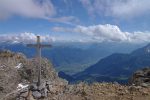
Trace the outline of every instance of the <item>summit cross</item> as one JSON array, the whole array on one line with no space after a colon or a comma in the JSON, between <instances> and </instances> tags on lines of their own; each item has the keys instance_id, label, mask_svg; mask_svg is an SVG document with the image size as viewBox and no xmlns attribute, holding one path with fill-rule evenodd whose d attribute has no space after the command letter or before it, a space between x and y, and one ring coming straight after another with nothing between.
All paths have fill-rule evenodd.
<instances>
[{"instance_id":1,"label":"summit cross","mask_svg":"<svg viewBox=\"0 0 150 100\"><path fill-rule=\"evenodd\" d=\"M37 43L35 44L27 44L27 47L33 47L37 49L37 53L38 67L38 81L37 85L40 86L41 82L41 48L45 48L43 47L48 48L52 47L52 45L48 44L41 44L40 37L41 36L37 36Z\"/></svg>"}]
</instances>

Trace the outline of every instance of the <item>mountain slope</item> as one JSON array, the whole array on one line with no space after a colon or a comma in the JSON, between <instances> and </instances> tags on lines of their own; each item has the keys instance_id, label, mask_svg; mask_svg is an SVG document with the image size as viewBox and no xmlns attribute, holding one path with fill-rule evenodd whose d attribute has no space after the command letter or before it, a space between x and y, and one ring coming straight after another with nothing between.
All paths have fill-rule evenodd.
<instances>
[{"instance_id":1,"label":"mountain slope","mask_svg":"<svg viewBox=\"0 0 150 100\"><path fill-rule=\"evenodd\" d=\"M141 45L122 44L106 43L101 43L97 44L95 43L91 44L85 43L52 43L53 47L49 49L42 49L42 53L43 57L45 57L51 60L55 67L57 71L62 71L66 73L67 74L74 74L78 72L82 71L88 67L94 64L101 59L115 52L130 52ZM28 57L34 57L36 49L34 48L30 48L26 47L26 45L22 43L17 43L13 44L8 42L5 42L0 44L0 48L3 49L7 49L15 52L19 52L23 53Z\"/></svg>"},{"instance_id":2,"label":"mountain slope","mask_svg":"<svg viewBox=\"0 0 150 100\"><path fill-rule=\"evenodd\" d=\"M150 66L150 44L148 44L148 45L142 48L136 50L129 54L113 54L103 59L102 59L97 63L88 68L84 71L76 74L73 76L77 79L75 80L84 80L91 81L90 79L92 79L92 81L116 81L123 83L126 82L133 72L144 67L149 66Z\"/></svg>"}]
</instances>

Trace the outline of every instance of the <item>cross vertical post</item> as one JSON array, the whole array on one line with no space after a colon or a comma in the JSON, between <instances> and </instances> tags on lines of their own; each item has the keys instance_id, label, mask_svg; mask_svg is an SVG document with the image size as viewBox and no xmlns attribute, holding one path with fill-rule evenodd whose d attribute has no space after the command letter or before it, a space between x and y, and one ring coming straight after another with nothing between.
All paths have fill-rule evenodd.
<instances>
[{"instance_id":1,"label":"cross vertical post","mask_svg":"<svg viewBox=\"0 0 150 100\"><path fill-rule=\"evenodd\" d=\"M40 36L37 36L37 43L35 44L27 44L27 47L33 47L37 49L37 53L38 67L38 79L37 86L40 86L41 82L41 48L48 47L46 48L50 48L52 46L47 44L46 45L42 45L40 40Z\"/></svg>"},{"instance_id":2,"label":"cross vertical post","mask_svg":"<svg viewBox=\"0 0 150 100\"><path fill-rule=\"evenodd\" d=\"M39 86L41 82L41 53L40 40L40 36L37 36L37 57L39 58L37 58L39 62L38 69L38 81L37 85Z\"/></svg>"}]
</instances>

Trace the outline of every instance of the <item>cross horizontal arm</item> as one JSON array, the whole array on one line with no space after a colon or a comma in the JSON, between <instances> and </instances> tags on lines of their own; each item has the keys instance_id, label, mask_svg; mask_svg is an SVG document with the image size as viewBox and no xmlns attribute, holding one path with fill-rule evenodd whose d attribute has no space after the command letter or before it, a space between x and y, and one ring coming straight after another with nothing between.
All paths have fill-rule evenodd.
<instances>
[{"instance_id":1,"label":"cross horizontal arm","mask_svg":"<svg viewBox=\"0 0 150 100\"><path fill-rule=\"evenodd\" d=\"M40 46L39 44L40 48L45 48L43 47L48 48L52 47L52 45L46 44L40 44ZM37 47L39 45L35 44L27 44L27 47Z\"/></svg>"}]
</instances>

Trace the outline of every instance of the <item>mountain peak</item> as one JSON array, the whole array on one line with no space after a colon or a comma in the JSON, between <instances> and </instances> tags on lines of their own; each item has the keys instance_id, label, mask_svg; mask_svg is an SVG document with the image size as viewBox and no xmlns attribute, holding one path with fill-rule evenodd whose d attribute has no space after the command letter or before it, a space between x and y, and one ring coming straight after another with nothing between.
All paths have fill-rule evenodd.
<instances>
[{"instance_id":1,"label":"mountain peak","mask_svg":"<svg viewBox=\"0 0 150 100\"><path fill-rule=\"evenodd\" d=\"M144 47L146 52L149 53L150 53L150 43Z\"/></svg>"},{"instance_id":2,"label":"mountain peak","mask_svg":"<svg viewBox=\"0 0 150 100\"><path fill-rule=\"evenodd\" d=\"M150 43L145 46L136 50L131 53L133 55L139 55L140 54L141 55L150 54Z\"/></svg>"}]
</instances>

